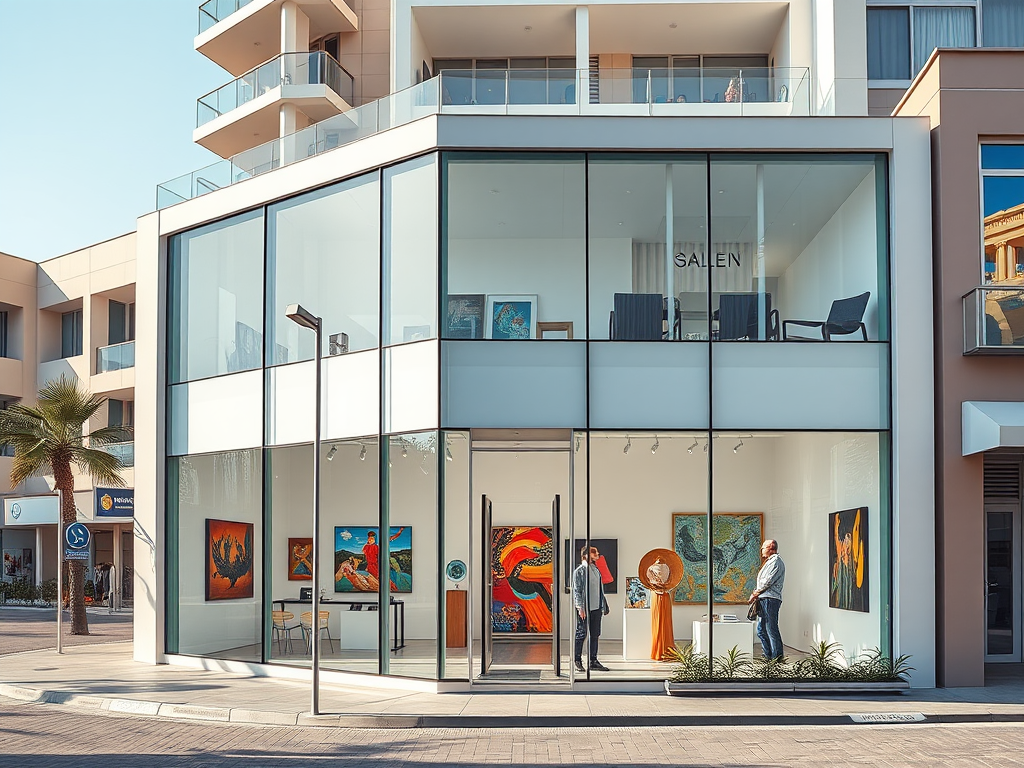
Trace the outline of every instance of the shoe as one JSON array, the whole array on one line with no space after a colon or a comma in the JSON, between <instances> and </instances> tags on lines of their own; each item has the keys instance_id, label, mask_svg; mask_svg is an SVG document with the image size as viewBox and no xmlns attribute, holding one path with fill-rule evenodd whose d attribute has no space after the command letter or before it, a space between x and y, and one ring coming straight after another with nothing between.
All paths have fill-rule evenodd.
<instances>
[{"instance_id":1,"label":"shoe","mask_svg":"<svg viewBox=\"0 0 1024 768\"><path fill-rule=\"evenodd\" d=\"M576 671L581 673L585 673L586 671L581 661L582 660L576 660L574 663Z\"/></svg>"},{"instance_id":2,"label":"shoe","mask_svg":"<svg viewBox=\"0 0 1024 768\"><path fill-rule=\"evenodd\" d=\"M611 671L602 664L596 659L592 659L590 662L590 669L600 671Z\"/></svg>"}]
</instances>

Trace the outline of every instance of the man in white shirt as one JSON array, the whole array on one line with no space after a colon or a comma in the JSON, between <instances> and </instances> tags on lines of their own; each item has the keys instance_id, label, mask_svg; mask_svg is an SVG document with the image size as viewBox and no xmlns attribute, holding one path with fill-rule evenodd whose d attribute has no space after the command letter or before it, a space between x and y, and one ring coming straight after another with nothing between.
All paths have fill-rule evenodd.
<instances>
[{"instance_id":1,"label":"man in white shirt","mask_svg":"<svg viewBox=\"0 0 1024 768\"><path fill-rule=\"evenodd\" d=\"M769 659L781 660L786 654L779 627L779 614L782 602L782 593L785 577L785 565L778 553L778 542L772 539L763 542L761 552L764 562L758 573L756 587L748 599L748 604L758 600L758 617L757 634L761 643L763 655Z\"/></svg>"},{"instance_id":2,"label":"man in white shirt","mask_svg":"<svg viewBox=\"0 0 1024 768\"><path fill-rule=\"evenodd\" d=\"M598 643L601 630L602 616L609 613L600 571L595 564L600 554L595 547L585 547L581 551L581 564L573 571L572 584L573 601L576 612L575 652L574 659L577 672L586 672L582 660L582 650L588 631L590 635L589 650L590 670L609 671L597 658Z\"/></svg>"}]
</instances>

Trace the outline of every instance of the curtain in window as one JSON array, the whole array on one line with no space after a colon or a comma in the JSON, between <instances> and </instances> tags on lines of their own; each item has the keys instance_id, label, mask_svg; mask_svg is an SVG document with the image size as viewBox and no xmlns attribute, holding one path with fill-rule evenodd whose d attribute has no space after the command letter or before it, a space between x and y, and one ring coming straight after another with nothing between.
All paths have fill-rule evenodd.
<instances>
[{"instance_id":1,"label":"curtain in window","mask_svg":"<svg viewBox=\"0 0 1024 768\"><path fill-rule=\"evenodd\" d=\"M983 45L987 47L1024 47L1024 4L1019 0L983 0L981 7L982 17Z\"/></svg>"},{"instance_id":2,"label":"curtain in window","mask_svg":"<svg viewBox=\"0 0 1024 768\"><path fill-rule=\"evenodd\" d=\"M909 14L907 8L868 8L867 13L867 36L868 76L869 80L909 80L911 76L910 71L910 51Z\"/></svg>"},{"instance_id":3,"label":"curtain in window","mask_svg":"<svg viewBox=\"0 0 1024 768\"><path fill-rule=\"evenodd\" d=\"M914 73L921 70L934 48L966 48L975 46L975 34L976 28L973 8L963 7L916 7L913 14L914 36Z\"/></svg>"}]
</instances>

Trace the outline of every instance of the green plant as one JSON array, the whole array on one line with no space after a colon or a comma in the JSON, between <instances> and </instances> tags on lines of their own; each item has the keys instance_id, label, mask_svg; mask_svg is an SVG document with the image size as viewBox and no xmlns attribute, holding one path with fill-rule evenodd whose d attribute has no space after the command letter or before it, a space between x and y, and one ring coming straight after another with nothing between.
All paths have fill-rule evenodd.
<instances>
[{"instance_id":1,"label":"green plant","mask_svg":"<svg viewBox=\"0 0 1024 768\"><path fill-rule=\"evenodd\" d=\"M909 665L909 655L902 655L893 660L886 656L877 648L873 648L864 652L861 657L847 669L846 679L859 682L886 682L905 681L910 673L914 668Z\"/></svg>"},{"instance_id":2,"label":"green plant","mask_svg":"<svg viewBox=\"0 0 1024 768\"><path fill-rule=\"evenodd\" d=\"M734 679L738 677L742 677L751 665L750 656L743 652L739 651L738 646L734 646L724 654L718 657L714 661L714 677L720 677L726 679Z\"/></svg>"},{"instance_id":3,"label":"green plant","mask_svg":"<svg viewBox=\"0 0 1024 768\"><path fill-rule=\"evenodd\" d=\"M56 603L57 597L57 578L53 578L43 582L40 586L40 596L43 601L49 605Z\"/></svg>"},{"instance_id":4,"label":"green plant","mask_svg":"<svg viewBox=\"0 0 1024 768\"><path fill-rule=\"evenodd\" d=\"M757 657L752 660L750 670L752 679L767 680L778 680L795 677L795 673L787 658L785 657L778 659L761 656Z\"/></svg>"},{"instance_id":5,"label":"green plant","mask_svg":"<svg viewBox=\"0 0 1024 768\"><path fill-rule=\"evenodd\" d=\"M836 659L842 652L841 645L837 642L820 641L810 646L810 654L795 665L795 670L798 677L826 681L842 679L846 676L846 667L837 663Z\"/></svg>"},{"instance_id":6,"label":"green plant","mask_svg":"<svg viewBox=\"0 0 1024 768\"><path fill-rule=\"evenodd\" d=\"M704 654L695 653L691 643L681 650L676 647L669 648L666 654L668 659L677 663L670 679L674 682L706 682L711 680L708 657Z\"/></svg>"}]
</instances>

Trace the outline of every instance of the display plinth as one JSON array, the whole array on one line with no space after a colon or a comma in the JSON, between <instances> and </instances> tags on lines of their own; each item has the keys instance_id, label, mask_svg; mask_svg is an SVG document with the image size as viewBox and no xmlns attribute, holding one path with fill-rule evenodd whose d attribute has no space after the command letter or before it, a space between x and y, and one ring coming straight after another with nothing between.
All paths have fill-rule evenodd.
<instances>
[{"instance_id":1,"label":"display plinth","mask_svg":"<svg viewBox=\"0 0 1024 768\"><path fill-rule=\"evenodd\" d=\"M446 648L466 648L467 628L466 614L467 604L467 590L446 590Z\"/></svg>"},{"instance_id":2,"label":"display plinth","mask_svg":"<svg viewBox=\"0 0 1024 768\"><path fill-rule=\"evenodd\" d=\"M651 649L651 613L649 609L623 609L623 660L649 660Z\"/></svg>"},{"instance_id":3,"label":"display plinth","mask_svg":"<svg viewBox=\"0 0 1024 768\"><path fill-rule=\"evenodd\" d=\"M749 656L753 656L753 646L754 624L748 621L714 622L714 637L715 655L722 655L734 647ZM693 647L694 652L706 654L710 653L708 622L704 621L693 621L692 627Z\"/></svg>"},{"instance_id":4,"label":"display plinth","mask_svg":"<svg viewBox=\"0 0 1024 768\"><path fill-rule=\"evenodd\" d=\"M347 650L375 650L378 646L378 622L379 612L364 610L343 610L337 611L340 621L340 648Z\"/></svg>"}]
</instances>

